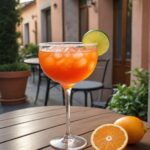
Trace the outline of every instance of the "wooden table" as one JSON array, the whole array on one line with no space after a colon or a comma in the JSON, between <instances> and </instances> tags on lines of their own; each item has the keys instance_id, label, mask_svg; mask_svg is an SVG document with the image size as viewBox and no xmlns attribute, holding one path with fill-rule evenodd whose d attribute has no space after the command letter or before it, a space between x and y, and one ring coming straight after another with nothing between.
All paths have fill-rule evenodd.
<instances>
[{"instance_id":1,"label":"wooden table","mask_svg":"<svg viewBox=\"0 0 150 150\"><path fill-rule=\"evenodd\" d=\"M61 106L48 106L46 107L37 107L24 109L15 111L0 115L0 150L31 150L35 149L50 150L54 150L49 144L49 140L57 136L63 135L65 131L65 107ZM122 116L107 110L95 108L81 107L71 107L71 130L73 134L80 135L84 137L88 140L88 144L85 150L92 150L91 146L90 141L91 132L98 126L102 124L108 123L112 123L118 118ZM150 130L148 130L141 142L136 145L130 146L127 147L127 150L150 150ZM147 123L148 129L150 126Z\"/></svg>"}]
</instances>

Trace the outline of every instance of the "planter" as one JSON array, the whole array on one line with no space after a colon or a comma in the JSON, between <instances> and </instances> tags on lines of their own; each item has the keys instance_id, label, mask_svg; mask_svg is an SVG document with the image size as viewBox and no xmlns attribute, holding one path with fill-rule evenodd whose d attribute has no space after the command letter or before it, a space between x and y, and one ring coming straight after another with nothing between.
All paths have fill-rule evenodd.
<instances>
[{"instance_id":1,"label":"planter","mask_svg":"<svg viewBox=\"0 0 150 150\"><path fill-rule=\"evenodd\" d=\"M0 102L3 104L15 104L22 103L26 102L26 98L25 93L26 85L28 77L30 74L30 72L28 71L17 71L13 72L0 72Z\"/></svg>"}]
</instances>

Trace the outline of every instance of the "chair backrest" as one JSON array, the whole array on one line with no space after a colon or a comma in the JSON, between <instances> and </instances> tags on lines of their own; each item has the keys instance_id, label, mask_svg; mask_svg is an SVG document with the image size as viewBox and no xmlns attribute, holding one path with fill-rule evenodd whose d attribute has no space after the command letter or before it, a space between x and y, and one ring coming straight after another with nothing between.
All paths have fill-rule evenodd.
<instances>
[{"instance_id":1,"label":"chair backrest","mask_svg":"<svg viewBox=\"0 0 150 150\"><path fill-rule=\"evenodd\" d=\"M104 65L103 70L102 79L102 83L104 83L107 70L110 59L99 59L98 61L99 63L103 63L103 67Z\"/></svg>"}]
</instances>

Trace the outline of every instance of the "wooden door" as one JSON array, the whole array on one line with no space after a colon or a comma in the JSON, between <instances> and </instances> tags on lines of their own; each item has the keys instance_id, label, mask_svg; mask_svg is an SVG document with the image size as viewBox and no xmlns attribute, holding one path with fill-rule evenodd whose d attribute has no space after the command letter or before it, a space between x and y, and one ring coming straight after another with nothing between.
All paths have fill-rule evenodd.
<instances>
[{"instance_id":1,"label":"wooden door","mask_svg":"<svg viewBox=\"0 0 150 150\"><path fill-rule=\"evenodd\" d=\"M131 25L132 7L131 0L114 0L114 38L113 57L113 83L116 84L120 83L129 85L130 83L130 74L126 73L131 69L130 65L131 67Z\"/></svg>"}]
</instances>

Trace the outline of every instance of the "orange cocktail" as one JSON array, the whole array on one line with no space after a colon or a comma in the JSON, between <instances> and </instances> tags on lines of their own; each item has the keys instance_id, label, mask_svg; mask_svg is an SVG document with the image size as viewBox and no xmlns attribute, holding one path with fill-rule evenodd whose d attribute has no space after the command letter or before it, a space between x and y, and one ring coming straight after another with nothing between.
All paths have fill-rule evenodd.
<instances>
[{"instance_id":1,"label":"orange cocktail","mask_svg":"<svg viewBox=\"0 0 150 150\"><path fill-rule=\"evenodd\" d=\"M70 43L41 43L40 46L39 57L39 61L42 69L47 76L62 85L64 89L66 108L66 132L64 136L53 139L50 142L51 146L55 147L57 149L64 149L64 150L68 149L72 149L76 150L83 149L87 144L87 140L83 137L70 134L70 104L69 97L70 91L73 85L80 81L85 79L93 72L95 68L97 63L98 53L97 45L95 44Z\"/></svg>"},{"instance_id":2,"label":"orange cocktail","mask_svg":"<svg viewBox=\"0 0 150 150\"><path fill-rule=\"evenodd\" d=\"M96 47L66 47L62 48L61 46L53 46L50 51L46 50L47 49L39 51L39 59L41 66L43 70L46 74L47 76L61 84L63 86L71 86L80 81L85 79L92 73L95 68L97 61L98 56L98 52Z\"/></svg>"}]
</instances>

